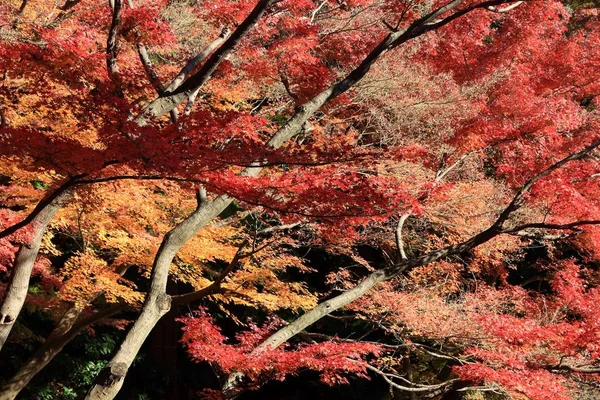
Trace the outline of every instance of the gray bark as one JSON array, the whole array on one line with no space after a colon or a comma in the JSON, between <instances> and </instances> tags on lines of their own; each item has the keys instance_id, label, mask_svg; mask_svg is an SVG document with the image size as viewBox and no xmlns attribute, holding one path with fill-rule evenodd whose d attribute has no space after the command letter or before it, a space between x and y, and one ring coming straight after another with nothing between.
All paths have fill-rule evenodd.
<instances>
[{"instance_id":1,"label":"gray bark","mask_svg":"<svg viewBox=\"0 0 600 400\"><path fill-rule=\"evenodd\" d=\"M186 76L191 73L194 68L203 61L216 49L224 43L226 39L230 36L231 32L228 28L224 28L221 33L219 37L210 43L208 45L202 52L195 57L188 61L187 63L164 91L167 92L172 92L176 90L183 83Z\"/></svg>"},{"instance_id":2,"label":"gray bark","mask_svg":"<svg viewBox=\"0 0 600 400\"><path fill-rule=\"evenodd\" d=\"M0 400L12 400L23 390L33 377L43 369L54 357L60 353L65 346L87 327L104 319L113 316L126 308L127 304L115 304L107 308L86 317L80 318L83 310L74 306L70 307L65 313L51 334L28 361L21 367L17 373L0 387ZM187 304L201 299L206 296L221 292L220 282L227 275L228 270L210 285L200 290L172 297L172 304ZM236 265L240 255L239 251L230 266L229 271ZM101 296L103 294L98 292L88 303ZM118 272L122 275L126 268Z\"/></svg>"},{"instance_id":3,"label":"gray bark","mask_svg":"<svg viewBox=\"0 0 600 400\"><path fill-rule=\"evenodd\" d=\"M95 323L113 315L126 308L126 304L116 304L86 317L80 319L84 308L78 307L74 304L70 304L70 306L64 314L50 335L40 346L33 355L19 370L15 375L0 387L0 400L4 400L13 399L28 383L34 376L38 373L61 351L64 346L78 335L82 330ZM90 304L105 293L99 291L88 299L87 304ZM121 276L127 271L128 267L123 267L116 270Z\"/></svg>"},{"instance_id":4,"label":"gray bark","mask_svg":"<svg viewBox=\"0 0 600 400\"><path fill-rule=\"evenodd\" d=\"M145 125L152 119L159 118L169 112L187 99L205 83L220 64L231 53L241 40L254 26L262 16L269 6L278 2L280 0L260 0L248 16L238 27L211 56L197 73L193 75L176 89L156 99L147 106L136 120L139 125Z\"/></svg>"},{"instance_id":5,"label":"gray bark","mask_svg":"<svg viewBox=\"0 0 600 400\"><path fill-rule=\"evenodd\" d=\"M502 232L496 227L492 227L464 242L431 252L416 258L404 260L387 268L375 271L368 276L355 287L331 299L325 301L303 315L291 323L280 329L260 344L253 352L257 353L263 351L276 348L322 318L354 301L365 294L378 284L394 277L405 271L437 261L445 257L472 249L490 240ZM238 396L237 389L245 376L237 371L229 375L222 389L225 399L232 399Z\"/></svg>"},{"instance_id":6,"label":"gray bark","mask_svg":"<svg viewBox=\"0 0 600 400\"><path fill-rule=\"evenodd\" d=\"M165 235L154 262L150 289L141 313L113 358L98 376L88 392L86 399L113 399L122 386L126 374L134 358L148 335L161 317L169 311L171 300L166 291L170 264L178 251L195 233L216 218L233 200L227 196L223 195L211 201L200 205L196 211ZM173 93L165 97L160 97L149 105L136 121L140 125L144 125L148 119L159 117L172 110L207 81L220 63L233 49L242 38L255 24L269 5L274 4L277 0L261 0L247 18L211 57L199 72L190 78ZM247 175L252 176L259 173L260 169L249 169Z\"/></svg>"},{"instance_id":7,"label":"gray bark","mask_svg":"<svg viewBox=\"0 0 600 400\"><path fill-rule=\"evenodd\" d=\"M59 9L64 12L68 11L69 10L81 2L81 0L67 0Z\"/></svg>"},{"instance_id":8,"label":"gray bark","mask_svg":"<svg viewBox=\"0 0 600 400\"><path fill-rule=\"evenodd\" d=\"M110 399L114 398L120 389L127 371L145 339L159 319L170 310L170 299L166 292L169 267L178 250L199 230L204 227L216 217L233 201L227 195L222 195L202 206L166 235L158 252L154 263L151 288L140 316L128 334L117 353L98 377L85 399L91 400ZM298 109L296 113L268 142L269 147L278 148L302 130L303 125L312 115L330 99L342 93L338 84L321 93ZM246 176L258 176L262 167L248 167L242 174ZM369 67L377 58L371 60ZM362 76L368 72L367 67Z\"/></svg>"},{"instance_id":9,"label":"gray bark","mask_svg":"<svg viewBox=\"0 0 600 400\"><path fill-rule=\"evenodd\" d=\"M502 234L511 234L523 229L535 228L542 229L546 228L555 229L571 229L575 226L600 224L600 221L582 221L569 224L559 225L541 223L537 224L525 224L510 228L504 228L513 213L521 207L525 200L525 196L531 189L535 183L572 161L584 158L600 146L600 140L597 140L580 151L569 155L545 169L531 178L518 190L509 204L505 207L491 226L478 234L463 242L430 252L418 257L403 260L381 270L376 271L371 274L355 287L339 295L320 304L293 322L282 328L268 338L253 351L258 352L277 347L325 316L357 299L379 283L393 278L411 269L427 265L441 259L469 251L485 243ZM238 394L237 388L243 378L243 374L237 372L230 374L223 388L224 399L234 399Z\"/></svg>"},{"instance_id":10,"label":"gray bark","mask_svg":"<svg viewBox=\"0 0 600 400\"><path fill-rule=\"evenodd\" d=\"M17 373L0 387L0 400L13 400L23 390L33 377L43 369L64 347L68 343L89 326L113 315L124 309L126 305L116 304L89 316L78 320L81 314L82 310L75 307L69 308L46 341L41 345L30 359L21 367Z\"/></svg>"},{"instance_id":11,"label":"gray bark","mask_svg":"<svg viewBox=\"0 0 600 400\"><path fill-rule=\"evenodd\" d=\"M314 308L297 319L292 323L282 328L264 341L254 351L259 352L263 350L274 349L284 343L292 337L301 332L306 328L332 312L350 303L364 295L379 283L389 279L385 270L379 270L372 273L366 278L353 288L331 299L324 301Z\"/></svg>"},{"instance_id":12,"label":"gray bark","mask_svg":"<svg viewBox=\"0 0 600 400\"><path fill-rule=\"evenodd\" d=\"M325 316L361 297L379 283L389 279L385 270L379 270L374 272L353 288L333 298L323 302L294 321L279 330L264 341L252 352L255 353L276 348ZM235 372L229 375L222 389L224 399L234 399L237 395L237 389L241 381L244 377L243 373Z\"/></svg>"},{"instance_id":13,"label":"gray bark","mask_svg":"<svg viewBox=\"0 0 600 400\"><path fill-rule=\"evenodd\" d=\"M164 95L165 89L160 78L151 61L145 46L142 42L137 44L139 58L143 66L147 76L152 85L155 89L158 95ZM171 121L175 123L178 119L178 113L175 107L170 113Z\"/></svg>"},{"instance_id":14,"label":"gray bark","mask_svg":"<svg viewBox=\"0 0 600 400\"><path fill-rule=\"evenodd\" d=\"M147 336L158 321L170 308L170 297L166 294L169 266L177 252L194 234L222 212L233 200L227 196L223 195L201 207L166 235L154 261L151 288L142 312L116 354L107 366L99 375L87 395L86 400L98 400L113 399L122 387L125 376L134 358ZM268 146L278 148L299 133L310 117L326 103L348 90L364 77L379 58L389 50L443 24L439 22L427 28L426 24L441 14L457 6L461 0L457 0L448 6L434 12L419 20L404 31L391 33L365 58L361 64L342 80L328 88L300 107L281 129L269 140ZM136 121L140 125L144 125L151 119L160 117L173 109L184 101L207 81L223 59L229 55L240 40L258 21L268 6L274 4L278 0L260 0L252 12L205 64L202 69L191 77L173 92L150 103ZM347 304L362 295L386 277L386 272L376 272L351 291L336 298L329 300L306 314L297 321L268 339L269 346L281 344L293 335L327 314ZM248 176L257 176L263 168L255 166L246 169L242 174Z\"/></svg>"},{"instance_id":15,"label":"gray bark","mask_svg":"<svg viewBox=\"0 0 600 400\"><path fill-rule=\"evenodd\" d=\"M226 196L220 196L213 201L203 204L187 218L165 235L154 262L151 280L151 286L141 313L115 355L104 370L99 375L87 395L85 399L110 399L114 398L122 386L126 374L137 353L148 335L160 318L170 310L171 300L166 291L170 265L177 252L198 230L205 226L222 212L230 204L231 199Z\"/></svg>"},{"instance_id":16,"label":"gray bark","mask_svg":"<svg viewBox=\"0 0 600 400\"><path fill-rule=\"evenodd\" d=\"M120 21L120 15L122 7L122 0L111 0L111 7L113 11L112 19L108 37L107 38L106 53L107 59L107 69L113 80L116 80L119 72L117 61L117 44L118 28Z\"/></svg>"},{"instance_id":17,"label":"gray bark","mask_svg":"<svg viewBox=\"0 0 600 400\"><path fill-rule=\"evenodd\" d=\"M66 190L39 209L31 222L34 233L30 243L22 244L19 249L14 262L9 284L5 293L0 310L0 350L4 345L25 301L28 292L30 276L39 251L42 239L46 231L47 226L55 214L72 195L70 191Z\"/></svg>"}]
</instances>

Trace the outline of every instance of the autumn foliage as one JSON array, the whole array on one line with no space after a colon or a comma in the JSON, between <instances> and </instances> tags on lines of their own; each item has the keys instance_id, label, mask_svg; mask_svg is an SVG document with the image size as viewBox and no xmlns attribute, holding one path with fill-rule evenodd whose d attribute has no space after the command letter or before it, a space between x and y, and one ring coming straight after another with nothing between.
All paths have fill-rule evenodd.
<instances>
[{"instance_id":1,"label":"autumn foliage","mask_svg":"<svg viewBox=\"0 0 600 400\"><path fill-rule=\"evenodd\" d=\"M600 366L600 164L600 20L597 1L501 1L307 0L167 1L10 0L0 3L0 295L0 344L4 354L20 354L1 379L0 400L41 396L26 385L77 335L110 332L121 336L83 385L71 391L88 399L112 399L127 384L126 376L153 330L175 329L170 346L183 348L198 367L210 365L214 380L191 388L198 398L232 398L311 371L318 373L323 384L336 387L365 381L414 398L518 398L540 400L598 397ZM54 396L67 396L69 383L51 377ZM42 316L52 328L36 332L26 324Z\"/></svg>"}]
</instances>

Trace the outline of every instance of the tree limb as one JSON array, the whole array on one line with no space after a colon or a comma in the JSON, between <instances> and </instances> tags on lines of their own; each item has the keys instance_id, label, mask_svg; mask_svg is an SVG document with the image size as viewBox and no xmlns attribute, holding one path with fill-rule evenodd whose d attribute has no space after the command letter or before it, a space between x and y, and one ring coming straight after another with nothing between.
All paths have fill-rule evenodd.
<instances>
[{"instance_id":1,"label":"tree limb","mask_svg":"<svg viewBox=\"0 0 600 400\"><path fill-rule=\"evenodd\" d=\"M583 220L564 224L544 223L529 223L516 226L512 228L504 229L503 228L502 233L511 234L518 234L522 231L529 229L537 229L560 230L567 230L580 231L580 227L584 226L595 225L600 225L600 220Z\"/></svg>"},{"instance_id":2,"label":"tree limb","mask_svg":"<svg viewBox=\"0 0 600 400\"><path fill-rule=\"evenodd\" d=\"M405 260L380 270L373 272L357 285L341 294L323 302L304 314L293 322L283 327L257 346L254 352L258 352L276 348L323 317L359 298L381 282L391 279L406 271L432 263L446 257L471 250L504 233L502 226L523 201L525 195L536 182L560 168L569 162L584 157L600 145L600 141L596 141L579 152L571 154L540 172L526 182L517 192L512 200L489 228L461 243L430 252L420 256ZM223 390L225 396L235 396L235 391L242 375L238 373L232 373L228 378Z\"/></svg>"},{"instance_id":3,"label":"tree limb","mask_svg":"<svg viewBox=\"0 0 600 400\"><path fill-rule=\"evenodd\" d=\"M238 27L208 59L199 71L190 77L178 87L171 91L168 86L166 95L158 98L146 106L136 121L140 125L144 125L150 120L154 118L159 118L189 98L193 93L197 92L212 75L212 74L220 64L234 49L242 39L260 19L268 7L282 0L260 0L248 16Z\"/></svg>"},{"instance_id":4,"label":"tree limb","mask_svg":"<svg viewBox=\"0 0 600 400\"><path fill-rule=\"evenodd\" d=\"M63 184L40 200L34 209L23 220L8 227L1 231L0 232L0 239L4 238L14 233L20 229L28 225L48 206L70 189L77 184L77 180L85 176L86 175L78 175L71 178L65 182Z\"/></svg>"},{"instance_id":5,"label":"tree limb","mask_svg":"<svg viewBox=\"0 0 600 400\"><path fill-rule=\"evenodd\" d=\"M517 1L515 3L505 7L501 8L490 6L487 9L490 11L498 13L506 13L514 9L523 3L525 1Z\"/></svg>"},{"instance_id":6,"label":"tree limb","mask_svg":"<svg viewBox=\"0 0 600 400\"><path fill-rule=\"evenodd\" d=\"M231 32L230 28L224 27L218 38L209 43L205 49L198 55L188 61L178 74L171 82L168 87L164 89L164 93L170 93L177 89L183 82L185 78L197 65L203 61L230 36Z\"/></svg>"},{"instance_id":7,"label":"tree limb","mask_svg":"<svg viewBox=\"0 0 600 400\"><path fill-rule=\"evenodd\" d=\"M143 43L137 43L138 54L147 76L149 80L159 96L165 94L165 89L162 82L151 61L148 55L147 50ZM178 113L176 107L170 111L171 121L175 123L178 119Z\"/></svg>"},{"instance_id":8,"label":"tree limb","mask_svg":"<svg viewBox=\"0 0 600 400\"><path fill-rule=\"evenodd\" d=\"M397 249L399 253L401 261L402 260L406 260L407 258L404 248L404 245L402 237L402 232L403 226L405 222L410 215L411 214L405 214L400 216L395 233L395 234Z\"/></svg>"},{"instance_id":9,"label":"tree limb","mask_svg":"<svg viewBox=\"0 0 600 400\"><path fill-rule=\"evenodd\" d=\"M399 390L407 392L427 392L437 390L448 386L458 381L458 379L453 379L439 384L431 385L419 385L409 382L416 387L409 387L401 385L392 381L389 377L398 378L400 377L394 374L389 374L382 371L377 368L367 364L366 367L369 370L374 372L380 376L391 386ZM401 380L407 381L405 378Z\"/></svg>"},{"instance_id":10,"label":"tree limb","mask_svg":"<svg viewBox=\"0 0 600 400\"><path fill-rule=\"evenodd\" d=\"M110 76L115 82L119 84L119 90L121 90L118 76L119 70L117 60L117 44L118 29L120 21L120 15L122 7L122 0L111 0L112 18L107 39L106 52L106 56L107 70ZM122 97L122 93L120 93L120 97Z\"/></svg>"},{"instance_id":11,"label":"tree limb","mask_svg":"<svg viewBox=\"0 0 600 400\"><path fill-rule=\"evenodd\" d=\"M240 246L239 246L237 251L233 258L228 265L218 277L208 286L198 291L175 296L171 296L172 304L186 304L200 299L208 295L218 293L220 290L220 286L222 282L231 272L242 258L249 257L241 251L248 245L248 240L244 240Z\"/></svg>"}]
</instances>

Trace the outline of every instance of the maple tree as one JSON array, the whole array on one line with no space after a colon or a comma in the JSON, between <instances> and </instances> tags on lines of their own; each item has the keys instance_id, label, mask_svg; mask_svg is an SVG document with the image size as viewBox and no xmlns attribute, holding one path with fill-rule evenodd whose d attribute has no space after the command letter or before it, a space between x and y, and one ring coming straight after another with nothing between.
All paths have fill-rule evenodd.
<instances>
[{"instance_id":1,"label":"maple tree","mask_svg":"<svg viewBox=\"0 0 600 400\"><path fill-rule=\"evenodd\" d=\"M181 341L193 360L213 364L223 387L206 389L199 396L233 398L266 382L313 369L327 385L345 383L349 375L380 378L394 390L430 396L478 391L535 399L568 398L598 380L597 263L600 256L598 188L600 23L596 4L539 0L439 1L364 0L342 1L243 0L232 2L146 0L110 2L21 0L2 3L0 22L0 268L3 300L0 309L0 346L9 340L24 305L48 314L56 327L34 354L0 387L0 399L13 399L70 341L93 324L107 323L128 333L88 390L86 399L114 399L149 333L176 307L200 302L204 307L177 321L184 326ZM347 339L327 330L326 315L372 327ZM354 268L325 265L328 257L313 263L302 249L321 249L331 257L351 262ZM212 312L225 314L239 329L229 339ZM546 256L535 261L525 255L528 243L547 248ZM447 375L433 373L433 360L444 360ZM170 282L186 287L187 293L167 293ZM514 280L526 270L535 280ZM546 282L544 288L527 286L536 281ZM367 257L366 247L379 256Z\"/></svg>"}]
</instances>

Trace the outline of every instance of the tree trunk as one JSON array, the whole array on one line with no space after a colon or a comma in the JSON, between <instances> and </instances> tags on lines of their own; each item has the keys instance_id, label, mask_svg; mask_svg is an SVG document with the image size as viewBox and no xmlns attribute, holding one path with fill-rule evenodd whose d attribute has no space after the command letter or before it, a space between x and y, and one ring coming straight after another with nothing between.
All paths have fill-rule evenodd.
<instances>
[{"instance_id":1,"label":"tree trunk","mask_svg":"<svg viewBox=\"0 0 600 400\"><path fill-rule=\"evenodd\" d=\"M294 321L282 328L262 342L253 352L254 353L276 348L320 319L334 311L350 303L359 298L372 289L373 287L389 278L385 270L379 270L372 273L355 287L333 298L323 302ZM238 394L236 390L240 382L244 375L238 372L229 375L228 379L222 389L224 399L234 399Z\"/></svg>"},{"instance_id":2,"label":"tree trunk","mask_svg":"<svg viewBox=\"0 0 600 400\"><path fill-rule=\"evenodd\" d=\"M187 218L165 235L155 260L151 280L151 286L141 313L113 358L105 368L101 371L87 395L85 399L113 399L122 387L125 376L135 357L148 335L160 318L170 310L171 299L166 292L170 265L177 252L196 232L216 218L232 201L228 196L220 196L210 202L202 205Z\"/></svg>"},{"instance_id":3,"label":"tree trunk","mask_svg":"<svg viewBox=\"0 0 600 400\"><path fill-rule=\"evenodd\" d=\"M172 308L158 323L149 337L151 358L154 365L160 366L161 369L168 378L168 384L163 396L167 399L172 400L191 400L195 397L192 390L186 386L181 378L181 372L178 367L178 360L179 340L182 334L181 327L177 320L180 315L180 310L176 307L175 296L181 294L180 291L183 285L170 280L168 284L168 291L172 296Z\"/></svg>"},{"instance_id":4,"label":"tree trunk","mask_svg":"<svg viewBox=\"0 0 600 400\"><path fill-rule=\"evenodd\" d=\"M115 304L103 310L99 311L75 322L80 317L82 310L73 306L67 310L49 337L38 349L34 354L11 379L6 382L0 388L0 400L12 400L24 389L31 379L36 375L57 355L61 352L65 345L75 338L80 332L89 326L111 316L118 313L126 308L126 304ZM211 294L218 293L220 289L219 285L212 284L203 289L173 297L173 304L186 304L200 299ZM103 293L99 293L87 302L92 302ZM126 271L126 267L118 272L122 274Z\"/></svg>"},{"instance_id":5,"label":"tree trunk","mask_svg":"<svg viewBox=\"0 0 600 400\"><path fill-rule=\"evenodd\" d=\"M99 375L87 395L86 400L96 400L113 399L123 385L124 378L135 356L155 324L170 308L170 298L166 293L169 267L178 250L200 229L221 213L233 201L228 196L222 195L200 208L166 235L156 257L153 268L151 288L142 312L114 357ZM276 149L298 134L311 116L325 104L348 90L364 77L379 58L389 50L430 30L430 28L423 28L427 22L438 14L439 10L416 22L405 30L388 34L365 58L359 65L343 79L322 92L298 108L293 116L275 134L268 142L268 146ZM256 23L269 5L273 4L278 0L260 0L251 13L223 44L207 61L200 71L192 76L173 92L150 103L136 120L139 125L145 125L150 119L159 117L170 111L186 99L207 81L221 61L230 54L241 39ZM285 328L268 339L266 346L276 347L323 316L361 296L378 283L385 279L386 273L377 271L355 288L318 306L302 317L291 326ZM258 165L246 169L242 174L248 176L258 176L262 168ZM453 7L461 0L455 0Z\"/></svg>"},{"instance_id":6,"label":"tree trunk","mask_svg":"<svg viewBox=\"0 0 600 400\"><path fill-rule=\"evenodd\" d=\"M490 240L501 233L501 232L495 223L489 228L461 243L430 252L418 257L408 259L372 273L356 286L341 294L320 304L297 319L279 330L262 342L253 352L258 352L276 348L325 316L352 302L365 294L379 283L390 279L405 271L432 263L446 257L470 250ZM244 376L241 372L235 372L230 374L222 388L224 399L235 399L239 393L237 389Z\"/></svg>"},{"instance_id":7,"label":"tree trunk","mask_svg":"<svg viewBox=\"0 0 600 400\"><path fill-rule=\"evenodd\" d=\"M254 26L262 16L268 7L279 0L259 0L257 4L247 17L212 55L197 73L193 75L178 87L174 89L170 86L169 87L172 91L158 98L150 103L136 120L139 125L144 125L154 118L158 118L169 112L187 99L202 86L210 77L223 60L224 61L242 39Z\"/></svg>"},{"instance_id":8,"label":"tree trunk","mask_svg":"<svg viewBox=\"0 0 600 400\"><path fill-rule=\"evenodd\" d=\"M14 376L0 387L0 400L4 400L13 399L28 383L34 376L38 373L61 351L63 347L73 339L84 329L93 324L111 316L126 308L125 304L116 304L97 312L82 319L79 319L83 311L83 307L78 307L72 304L64 314L50 335L40 346L29 360L19 370ZM88 299L87 304L90 304L104 294L100 291ZM128 268L124 267L117 270L120 275L124 274Z\"/></svg>"},{"instance_id":9,"label":"tree trunk","mask_svg":"<svg viewBox=\"0 0 600 400\"><path fill-rule=\"evenodd\" d=\"M6 291L0 310L0 350L6 341L26 298L29 286L29 282L31 273L38 254L42 239L49 223L53 217L66 201L71 197L72 193L68 190L63 192L43 207L35 216L31 222L34 233L30 243L21 245L14 261L9 284Z\"/></svg>"},{"instance_id":10,"label":"tree trunk","mask_svg":"<svg viewBox=\"0 0 600 400\"><path fill-rule=\"evenodd\" d=\"M58 324L46 341L41 345L30 359L19 370L15 375L0 387L0 400L13 400L23 390L33 377L43 369L64 347L68 343L75 338L78 334L89 326L113 315L124 309L126 305L120 304L116 304L89 316L78 321L77 320L81 314L82 310L74 306L67 310Z\"/></svg>"}]
</instances>

